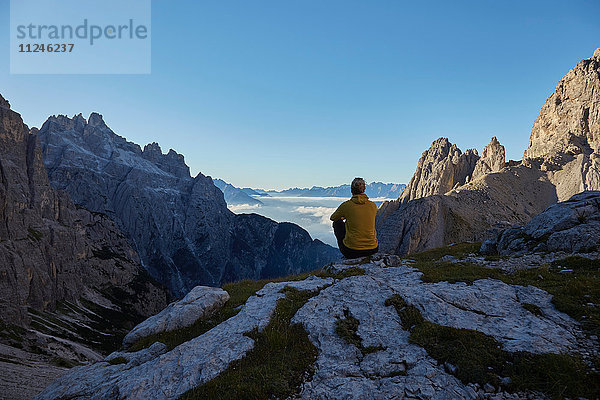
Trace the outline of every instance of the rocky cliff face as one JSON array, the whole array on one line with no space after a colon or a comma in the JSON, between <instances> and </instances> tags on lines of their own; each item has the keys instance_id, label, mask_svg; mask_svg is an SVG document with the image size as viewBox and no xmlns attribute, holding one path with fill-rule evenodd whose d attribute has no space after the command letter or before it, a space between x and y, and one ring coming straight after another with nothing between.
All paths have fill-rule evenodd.
<instances>
[{"instance_id":1,"label":"rocky cliff face","mask_svg":"<svg viewBox=\"0 0 600 400\"><path fill-rule=\"evenodd\" d=\"M580 62L558 84L555 92L547 100L533 126L529 146L521 163L506 164L504 147L494 138L484 149L483 156L472 163L461 161L461 152L442 138L435 141L420 159L413 179L398 201L384 203L378 211L377 228L382 249L399 254L426 249L464 240L483 240L493 235L501 228L513 224L522 225L535 215L557 201L563 201L584 190L600 190L600 48L592 58ZM450 185L459 185L450 192ZM427 197L418 202L411 202L422 197Z\"/></svg>"},{"instance_id":2,"label":"rocky cliff face","mask_svg":"<svg viewBox=\"0 0 600 400\"><path fill-rule=\"evenodd\" d=\"M504 230L496 237L485 242L482 246L482 251L489 254L498 254L502 255L523 254L531 252L559 252L574 253L583 252L587 253L600 250L600 191L585 191L574 196L567 201L554 204L533 218L524 226L515 227Z\"/></svg>"},{"instance_id":3,"label":"rocky cliff face","mask_svg":"<svg viewBox=\"0 0 600 400\"><path fill-rule=\"evenodd\" d=\"M600 189L600 49L597 49L592 57L581 61L563 77L557 85L554 93L548 97L537 118L532 129L529 146L525 151L523 160L548 172L549 179L556 185L559 199L564 201L580 191Z\"/></svg>"},{"instance_id":4,"label":"rocky cliff face","mask_svg":"<svg viewBox=\"0 0 600 400\"><path fill-rule=\"evenodd\" d=\"M136 248L144 265L152 276L168 286L176 295L181 296L198 284L219 285L226 281L247 278L255 279L290 274L305 269L313 269L338 257L336 250L318 241L312 241L306 232L296 225L279 224L258 215L236 215L228 210L222 193L213 183L211 178L200 174L192 178L182 156L172 150L164 155L156 142L141 148L114 133L104 122L101 115L93 113L87 122L81 115L70 118L63 116L49 118L39 131L45 162L52 185L68 192L76 203L94 211L105 213L115 220Z\"/></svg>"},{"instance_id":5,"label":"rocky cliff face","mask_svg":"<svg viewBox=\"0 0 600 400\"><path fill-rule=\"evenodd\" d=\"M403 204L399 200L383 204L378 211L376 227L381 251L403 255L455 243L470 241L480 241L489 237L491 233L512 225L521 225L557 201L555 188L541 171L523 166L507 167L501 172L487 174L443 195L426 196Z\"/></svg>"},{"instance_id":6,"label":"rocky cliff face","mask_svg":"<svg viewBox=\"0 0 600 400\"><path fill-rule=\"evenodd\" d=\"M3 222L0 226L0 277L0 293L2 305L0 316L4 322L26 325L30 322L28 307L41 311L56 309L57 304L62 301L77 302L83 296L102 296L101 292L110 287L122 289L132 298L122 298L142 315L149 315L163 308L166 303L166 292L149 282L140 282L139 290L134 290L131 286L145 275L136 254L111 220L107 216L75 207L66 193L58 192L50 186L42 160L41 148L35 131L31 133L18 114L10 109L7 101L2 98L0 106L0 215Z\"/></svg>"},{"instance_id":7,"label":"rocky cliff face","mask_svg":"<svg viewBox=\"0 0 600 400\"><path fill-rule=\"evenodd\" d=\"M0 96L0 335L0 393L8 399L30 398L57 376L65 372L65 366L102 359L104 355L116 349L125 333L140 320L161 310L168 302L167 290L152 280L140 264L138 257L116 225L104 214L92 212L74 205L67 194L51 188L42 160L41 148L35 130L30 131L19 114L11 110L8 102Z\"/></svg>"}]
</instances>

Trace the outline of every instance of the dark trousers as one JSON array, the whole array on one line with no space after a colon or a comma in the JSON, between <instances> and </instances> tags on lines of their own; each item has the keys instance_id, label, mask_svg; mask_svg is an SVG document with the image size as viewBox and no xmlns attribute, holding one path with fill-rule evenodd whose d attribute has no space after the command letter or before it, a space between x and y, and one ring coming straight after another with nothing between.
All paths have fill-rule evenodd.
<instances>
[{"instance_id":1,"label":"dark trousers","mask_svg":"<svg viewBox=\"0 0 600 400\"><path fill-rule=\"evenodd\" d=\"M344 257L349 259L369 256L378 252L378 247L374 248L375 249L361 250L351 249L344 245L343 240L346 234L345 224L345 220L339 219L341 220L334 221L333 224L334 233L338 242L338 246L340 250Z\"/></svg>"}]
</instances>

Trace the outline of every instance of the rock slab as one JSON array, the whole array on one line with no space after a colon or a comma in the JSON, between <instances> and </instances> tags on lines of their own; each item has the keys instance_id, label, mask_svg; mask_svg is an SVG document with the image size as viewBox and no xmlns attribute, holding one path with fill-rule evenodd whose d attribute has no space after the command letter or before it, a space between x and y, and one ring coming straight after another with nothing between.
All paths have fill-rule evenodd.
<instances>
[{"instance_id":1,"label":"rock slab","mask_svg":"<svg viewBox=\"0 0 600 400\"><path fill-rule=\"evenodd\" d=\"M181 300L170 304L162 311L158 314L149 318L138 325L126 335L123 341L124 346L130 346L142 338L163 332L171 331L187 327L191 325L199 319L205 319L217 310L221 308L229 299L229 294L225 291L219 288L208 287L204 286L197 286Z\"/></svg>"}]
</instances>

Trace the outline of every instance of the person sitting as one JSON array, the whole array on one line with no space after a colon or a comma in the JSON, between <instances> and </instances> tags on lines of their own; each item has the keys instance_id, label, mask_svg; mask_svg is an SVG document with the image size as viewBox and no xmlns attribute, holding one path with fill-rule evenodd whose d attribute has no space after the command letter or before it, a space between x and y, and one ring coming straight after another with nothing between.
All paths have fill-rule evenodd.
<instances>
[{"instance_id":1,"label":"person sitting","mask_svg":"<svg viewBox=\"0 0 600 400\"><path fill-rule=\"evenodd\" d=\"M366 186L365 181L361 178L355 178L351 184L352 198L342 203L330 217L333 222L334 233L337 239L339 249L345 258L357 258L367 256L374 254L378 251L378 242L375 227L375 219L377 211L377 206L371 201L365 193Z\"/></svg>"}]
</instances>

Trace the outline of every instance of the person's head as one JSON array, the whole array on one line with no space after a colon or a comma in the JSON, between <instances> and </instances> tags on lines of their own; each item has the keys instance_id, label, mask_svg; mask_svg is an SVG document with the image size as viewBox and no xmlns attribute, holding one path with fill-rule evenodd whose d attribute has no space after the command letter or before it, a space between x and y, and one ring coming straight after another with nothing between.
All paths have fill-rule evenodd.
<instances>
[{"instance_id":1,"label":"person's head","mask_svg":"<svg viewBox=\"0 0 600 400\"><path fill-rule=\"evenodd\" d=\"M365 182L363 178L357 177L358 178L354 178L351 184L351 191L353 195L355 195L360 194L365 192L366 186Z\"/></svg>"}]
</instances>

